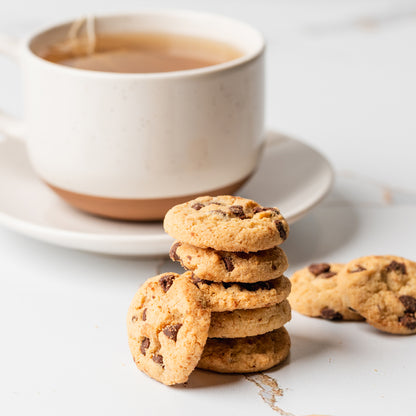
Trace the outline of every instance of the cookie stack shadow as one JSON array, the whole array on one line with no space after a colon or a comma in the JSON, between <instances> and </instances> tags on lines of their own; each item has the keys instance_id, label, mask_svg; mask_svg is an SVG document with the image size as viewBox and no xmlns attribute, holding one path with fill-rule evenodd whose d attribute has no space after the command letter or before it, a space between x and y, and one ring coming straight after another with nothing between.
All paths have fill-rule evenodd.
<instances>
[{"instance_id":1,"label":"cookie stack shadow","mask_svg":"<svg viewBox=\"0 0 416 416\"><path fill-rule=\"evenodd\" d=\"M291 308L287 300L291 287L290 280L283 275L288 266L287 256L279 246L288 236L288 225L276 208L264 208L251 201L228 196L212 198L208 197L198 199L186 207L190 212L188 218L182 217L183 209L165 218L165 230L176 239L170 250L170 258L174 261L179 262L186 271L185 275L201 290L208 308L211 310L211 322L205 347L197 367L203 369L224 373L246 373L266 370L282 362L287 358L290 348L290 337L284 326L291 318ZM256 228L270 223L277 232L272 236L261 229L256 233ZM190 228L188 224L194 216L198 217L199 226ZM245 235L244 227L250 228Z\"/></svg>"}]
</instances>

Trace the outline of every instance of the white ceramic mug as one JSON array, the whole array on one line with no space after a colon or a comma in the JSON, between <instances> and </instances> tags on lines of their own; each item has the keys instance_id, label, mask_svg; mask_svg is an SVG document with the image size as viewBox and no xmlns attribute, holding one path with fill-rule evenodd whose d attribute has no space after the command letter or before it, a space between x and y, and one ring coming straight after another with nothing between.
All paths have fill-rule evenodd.
<instances>
[{"instance_id":1,"label":"white ceramic mug","mask_svg":"<svg viewBox=\"0 0 416 416\"><path fill-rule=\"evenodd\" d=\"M260 33L247 24L224 17L203 13L164 10L95 17L96 32L164 32L202 37L227 43L242 50L242 57L221 64L195 69L174 72L134 74L100 72L78 69L49 62L37 55L46 46L64 40L73 22L52 26L18 42L0 36L0 51L17 59L22 68L25 116L22 122L0 113L0 131L11 136L22 138L26 141L30 160L39 177L71 204L88 212L109 217L133 220L160 219L170 206L202 194L232 193L253 173L259 159L264 141L264 40Z\"/></svg>"}]
</instances>

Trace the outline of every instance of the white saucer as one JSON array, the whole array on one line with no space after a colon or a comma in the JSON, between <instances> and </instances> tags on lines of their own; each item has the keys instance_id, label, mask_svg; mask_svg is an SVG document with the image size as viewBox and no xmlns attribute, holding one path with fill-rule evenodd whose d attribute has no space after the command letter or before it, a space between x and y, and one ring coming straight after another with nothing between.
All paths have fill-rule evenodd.
<instances>
[{"instance_id":1,"label":"white saucer","mask_svg":"<svg viewBox=\"0 0 416 416\"><path fill-rule=\"evenodd\" d=\"M25 235L50 243L71 248L93 252L117 255L160 255L168 252L172 240L163 230L161 223L131 223L102 219L85 214L72 208L62 201L43 183L35 175L28 161L24 144L13 140L0 141L0 224ZM268 141L262 160L256 173L237 193L242 196L259 201L263 206L277 206L291 224L303 216L325 196L331 187L333 172L327 160L315 150L301 142L272 132L268 134Z\"/></svg>"}]
</instances>

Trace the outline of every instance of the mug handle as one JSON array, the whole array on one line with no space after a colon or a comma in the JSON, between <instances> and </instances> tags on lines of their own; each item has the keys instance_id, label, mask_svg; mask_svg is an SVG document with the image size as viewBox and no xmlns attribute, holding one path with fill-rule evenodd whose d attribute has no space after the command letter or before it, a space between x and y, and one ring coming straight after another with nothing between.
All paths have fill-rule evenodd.
<instances>
[{"instance_id":1,"label":"mug handle","mask_svg":"<svg viewBox=\"0 0 416 416\"><path fill-rule=\"evenodd\" d=\"M7 114L0 110L0 132L10 137L24 140L23 139L24 135L24 131L23 122L12 116ZM17 39L4 35L0 34L0 54L3 54L9 57L18 62L20 57L19 55L20 43Z\"/></svg>"}]
</instances>

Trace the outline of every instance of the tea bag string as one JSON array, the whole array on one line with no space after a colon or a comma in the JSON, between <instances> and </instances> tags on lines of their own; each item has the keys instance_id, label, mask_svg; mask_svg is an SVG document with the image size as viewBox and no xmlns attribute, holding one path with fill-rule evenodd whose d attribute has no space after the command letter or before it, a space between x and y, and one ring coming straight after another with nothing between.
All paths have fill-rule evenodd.
<instances>
[{"instance_id":1,"label":"tea bag string","mask_svg":"<svg viewBox=\"0 0 416 416\"><path fill-rule=\"evenodd\" d=\"M69 29L67 36L67 38L71 43L75 44L76 39L78 38L79 32L84 24L85 22L86 38L87 42L86 43L86 53L89 55L95 52L96 44L95 19L94 15L87 15L89 16L79 18L75 20Z\"/></svg>"}]
</instances>

